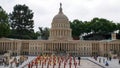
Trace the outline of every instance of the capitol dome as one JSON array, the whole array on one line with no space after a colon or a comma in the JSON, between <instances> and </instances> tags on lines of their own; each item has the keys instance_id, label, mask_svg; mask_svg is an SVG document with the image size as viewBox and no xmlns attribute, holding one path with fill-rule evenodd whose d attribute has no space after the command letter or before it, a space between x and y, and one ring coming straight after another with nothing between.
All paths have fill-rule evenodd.
<instances>
[{"instance_id":1,"label":"capitol dome","mask_svg":"<svg viewBox=\"0 0 120 68\"><path fill-rule=\"evenodd\" d=\"M59 13L56 15L54 17L51 24L50 34L49 39L52 40L71 40L72 39L71 35L71 31L73 30L71 30L69 21L66 15L64 15L64 13L62 11L62 4L60 3Z\"/></svg>"},{"instance_id":2,"label":"capitol dome","mask_svg":"<svg viewBox=\"0 0 120 68\"><path fill-rule=\"evenodd\" d=\"M57 19L58 21L58 19L63 20L61 19L65 20L69 21L68 20L67 16L62 13L63 14L57 14L53 19L53 21Z\"/></svg>"},{"instance_id":3,"label":"capitol dome","mask_svg":"<svg viewBox=\"0 0 120 68\"><path fill-rule=\"evenodd\" d=\"M56 15L55 15L52 21L52 23L69 23L69 21L66 15L64 15L63 11L62 13L62 8L60 4L59 13Z\"/></svg>"}]
</instances>

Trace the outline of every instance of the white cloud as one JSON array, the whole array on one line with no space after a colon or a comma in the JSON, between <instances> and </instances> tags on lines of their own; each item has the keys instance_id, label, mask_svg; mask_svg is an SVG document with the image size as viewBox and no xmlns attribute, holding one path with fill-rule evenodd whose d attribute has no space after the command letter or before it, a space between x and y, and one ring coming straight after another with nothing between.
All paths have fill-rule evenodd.
<instances>
[{"instance_id":1,"label":"white cloud","mask_svg":"<svg viewBox=\"0 0 120 68\"><path fill-rule=\"evenodd\" d=\"M0 0L0 6L2 6L4 10L5 10L9 13L13 11L13 7L17 4L26 4L32 11L33 9L34 15L35 30L38 30L38 27L50 27L51 25L52 19L58 12L59 7L59 3L62 2L63 6L62 5L64 14L68 16L69 20L79 19L82 20L90 20L94 17L100 17L105 18L109 20L112 20L116 22L120 22L120 0Z\"/></svg>"}]
</instances>

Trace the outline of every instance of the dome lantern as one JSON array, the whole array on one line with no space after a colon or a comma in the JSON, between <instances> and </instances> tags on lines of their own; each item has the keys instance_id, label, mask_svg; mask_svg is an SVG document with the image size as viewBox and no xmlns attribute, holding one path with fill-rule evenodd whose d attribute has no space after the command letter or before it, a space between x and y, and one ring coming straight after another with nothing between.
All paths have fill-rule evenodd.
<instances>
[{"instance_id":1,"label":"dome lantern","mask_svg":"<svg viewBox=\"0 0 120 68\"><path fill-rule=\"evenodd\" d=\"M62 13L63 15L62 8L62 3L60 3L59 14Z\"/></svg>"}]
</instances>

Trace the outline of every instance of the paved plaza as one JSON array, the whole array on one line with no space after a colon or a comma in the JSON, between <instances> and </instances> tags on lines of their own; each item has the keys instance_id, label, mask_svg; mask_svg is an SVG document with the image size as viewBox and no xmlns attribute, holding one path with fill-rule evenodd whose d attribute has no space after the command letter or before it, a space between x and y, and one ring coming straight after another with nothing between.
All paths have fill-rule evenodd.
<instances>
[{"instance_id":1,"label":"paved plaza","mask_svg":"<svg viewBox=\"0 0 120 68\"><path fill-rule=\"evenodd\" d=\"M80 66L78 65L77 64L76 68L103 68L90 61L86 60L81 60L81 65ZM64 68L64 64L62 63L60 67L60 68ZM67 63L66 68L69 68L69 63ZM58 63L55 67L55 68L59 68L59 67ZM38 65L38 68L42 68L42 66ZM71 68L75 68L74 64L73 66L72 64ZM52 65L50 66L49 67L49 68L53 68L53 65ZM47 68L47 65L45 65L44 68ZM32 67L35 68L36 68L36 66ZM24 67L27 68L29 67Z\"/></svg>"},{"instance_id":2,"label":"paved plaza","mask_svg":"<svg viewBox=\"0 0 120 68\"><path fill-rule=\"evenodd\" d=\"M118 63L118 59L112 59L111 61L107 60L107 58L102 57L98 57L96 61L94 58L90 57L81 57L80 64L79 66L79 61L77 57L74 59L72 56L72 59L70 58L66 61L66 59L62 60L62 58L59 66L59 62L57 61L59 61L56 57L56 63L54 66L54 61L52 60L50 66L49 64L49 68L115 68L120 68L120 64ZM9 66L7 66L1 65L0 68L42 68L48 68L48 63L50 59L53 59L53 58L48 59L45 61L46 63L45 62L43 66L41 61L41 64L39 60L41 59L37 60L38 62L38 63L37 67L36 66L33 62L34 61L35 62L36 60L37 57L35 56L29 56L28 59L21 64L17 67L15 66L17 65L15 63L12 63L12 67L10 63ZM107 61L109 64L109 66L105 66L105 62L103 64L103 60L104 58L106 62ZM29 67L29 64L32 63L33 63L33 64L32 67ZM65 67L64 66L64 62L66 62L66 63ZM12 58L9 63L13 60ZM101 61L98 60L101 58ZM16 57L16 58L20 58L18 57L20 56ZM70 67L70 63L71 61L71 65ZM76 61L76 65L75 67L75 63ZM43 61L45 60L40 60Z\"/></svg>"},{"instance_id":3,"label":"paved plaza","mask_svg":"<svg viewBox=\"0 0 120 68\"><path fill-rule=\"evenodd\" d=\"M120 60L116 59L113 59L109 60L108 58L104 57L98 57L96 61L95 59L89 57L88 59L92 61L93 62L105 67L106 68L120 68L120 62L119 64ZM105 65L107 61L108 65L108 66Z\"/></svg>"},{"instance_id":4,"label":"paved plaza","mask_svg":"<svg viewBox=\"0 0 120 68\"><path fill-rule=\"evenodd\" d=\"M102 67L86 59L81 59L80 65L77 65L76 68L102 68ZM72 61L71 68L75 68L73 59ZM70 68L69 62L68 61L65 68ZM60 68L64 68L64 63L61 63L61 64ZM57 63L54 68L59 68L59 64ZM38 68L42 68L42 65L38 65ZM47 68L47 65L44 65L43 68ZM50 65L49 68L53 68L53 65ZM33 68L36 68L36 66L33 66ZM77 64L79 62L77 59ZM25 68L28 68L26 65Z\"/></svg>"}]
</instances>

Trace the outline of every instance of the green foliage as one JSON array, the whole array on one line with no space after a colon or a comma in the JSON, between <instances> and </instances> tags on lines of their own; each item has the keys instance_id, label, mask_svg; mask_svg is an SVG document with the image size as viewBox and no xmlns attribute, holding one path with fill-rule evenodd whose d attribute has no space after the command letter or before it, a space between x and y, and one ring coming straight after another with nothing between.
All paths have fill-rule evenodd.
<instances>
[{"instance_id":1,"label":"green foliage","mask_svg":"<svg viewBox=\"0 0 120 68\"><path fill-rule=\"evenodd\" d=\"M84 29L83 33L90 33L91 31L91 29L90 24L92 23L85 21L84 22Z\"/></svg>"},{"instance_id":2,"label":"green foliage","mask_svg":"<svg viewBox=\"0 0 120 68\"><path fill-rule=\"evenodd\" d=\"M95 33L99 33L106 34L110 33L109 34L115 31L116 29L116 24L111 21L107 20L108 19L98 18L93 18L90 23L90 27L92 32Z\"/></svg>"},{"instance_id":3,"label":"green foliage","mask_svg":"<svg viewBox=\"0 0 120 68\"><path fill-rule=\"evenodd\" d=\"M75 20L72 22L70 22L70 26L72 29L72 36L75 37L79 37L84 31L84 23L83 22L76 19L77 20Z\"/></svg>"},{"instance_id":4,"label":"green foliage","mask_svg":"<svg viewBox=\"0 0 120 68\"><path fill-rule=\"evenodd\" d=\"M33 24L34 26L33 18L33 14L32 10L30 10L28 6L24 5L15 5L14 8L13 12L10 14L11 26L12 30L12 34L14 37L22 39L22 38L27 39L33 39L34 35L34 31L33 26L34 28Z\"/></svg>"},{"instance_id":5,"label":"green foliage","mask_svg":"<svg viewBox=\"0 0 120 68\"><path fill-rule=\"evenodd\" d=\"M10 31L10 27L8 21L8 16L6 12L1 8L3 7L0 7L0 37L7 37L9 35Z\"/></svg>"},{"instance_id":6,"label":"green foliage","mask_svg":"<svg viewBox=\"0 0 120 68\"><path fill-rule=\"evenodd\" d=\"M120 23L118 23L117 26L117 30L119 30L119 35L120 33Z\"/></svg>"},{"instance_id":7,"label":"green foliage","mask_svg":"<svg viewBox=\"0 0 120 68\"><path fill-rule=\"evenodd\" d=\"M107 20L108 19L98 18L94 18L90 21L84 21L76 20L76 19L72 21L74 22L70 22L70 25L72 29L72 33L73 39L75 37L79 38L80 35L86 33L86 34L91 33L95 34L95 35L99 35L98 36L96 36L98 39L99 36L100 35L108 35L117 30L117 29L120 30L120 24L117 24L117 25L111 21Z\"/></svg>"},{"instance_id":8,"label":"green foliage","mask_svg":"<svg viewBox=\"0 0 120 68\"><path fill-rule=\"evenodd\" d=\"M24 5L15 5L12 13L10 13L9 18L10 16L10 26L8 21L8 16L6 12L0 7L0 37L9 37L13 38L26 39L35 39L39 36L41 36L42 39L48 39L49 35L49 28L45 28L39 27L39 32L38 30L35 34L33 27L34 28L33 14L32 10L30 10L28 6ZM109 34L109 35L113 32L117 30L119 30L119 34L120 32L120 23L116 24L112 21L106 20L108 19L100 18L94 18L90 21L83 21L76 19L71 22L70 21L70 26L72 30L72 34L73 38L79 38L79 36L85 33L87 34L92 33L95 35L97 34L98 36L96 37L100 37L99 35ZM11 33L10 31L10 27L11 25Z\"/></svg>"},{"instance_id":9,"label":"green foliage","mask_svg":"<svg viewBox=\"0 0 120 68\"><path fill-rule=\"evenodd\" d=\"M46 27L46 28L39 27L39 31L37 32L41 37L41 39L47 40L49 36L49 28Z\"/></svg>"}]
</instances>

